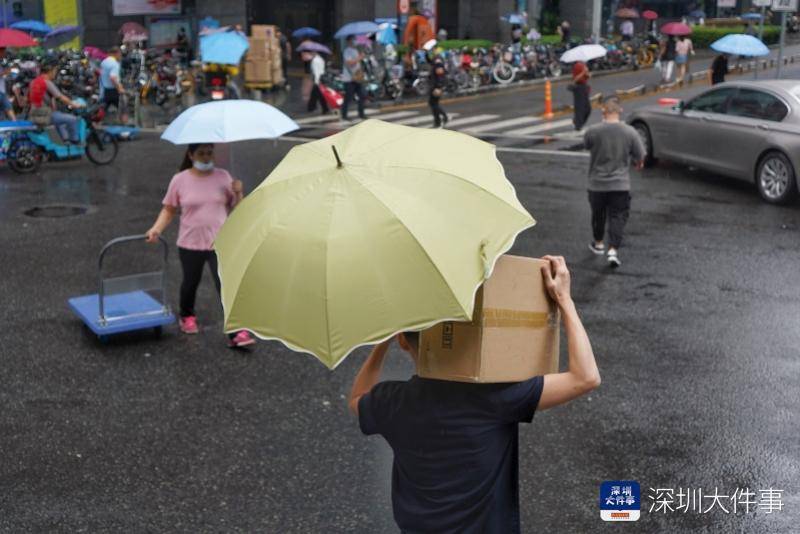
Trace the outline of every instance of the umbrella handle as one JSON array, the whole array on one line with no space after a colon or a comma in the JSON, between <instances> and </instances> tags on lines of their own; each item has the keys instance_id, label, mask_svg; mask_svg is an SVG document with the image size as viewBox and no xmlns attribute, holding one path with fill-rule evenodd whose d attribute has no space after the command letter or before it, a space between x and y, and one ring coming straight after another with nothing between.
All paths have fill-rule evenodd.
<instances>
[{"instance_id":1,"label":"umbrella handle","mask_svg":"<svg viewBox=\"0 0 800 534\"><path fill-rule=\"evenodd\" d=\"M335 156L337 164L337 168L341 168L343 166L335 146L332 145L331 147Z\"/></svg>"}]
</instances>

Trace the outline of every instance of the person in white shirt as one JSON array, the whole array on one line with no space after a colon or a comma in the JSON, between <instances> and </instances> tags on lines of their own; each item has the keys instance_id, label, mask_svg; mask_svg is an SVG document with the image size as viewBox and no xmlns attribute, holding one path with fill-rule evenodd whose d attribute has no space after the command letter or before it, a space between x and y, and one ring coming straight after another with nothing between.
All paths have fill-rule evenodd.
<instances>
[{"instance_id":1,"label":"person in white shirt","mask_svg":"<svg viewBox=\"0 0 800 534\"><path fill-rule=\"evenodd\" d=\"M319 102L323 116L329 112L328 106L323 96L319 86L321 82L321 79L325 72L325 61L318 52L315 52L310 64L310 68L313 84L312 91L311 91L307 108L308 112L313 112L316 108L317 102Z\"/></svg>"},{"instance_id":2,"label":"person in white shirt","mask_svg":"<svg viewBox=\"0 0 800 534\"><path fill-rule=\"evenodd\" d=\"M622 37L623 42L627 40L632 40L634 35L634 26L633 22L629 19L625 19L620 26L620 30Z\"/></svg>"}]
</instances>

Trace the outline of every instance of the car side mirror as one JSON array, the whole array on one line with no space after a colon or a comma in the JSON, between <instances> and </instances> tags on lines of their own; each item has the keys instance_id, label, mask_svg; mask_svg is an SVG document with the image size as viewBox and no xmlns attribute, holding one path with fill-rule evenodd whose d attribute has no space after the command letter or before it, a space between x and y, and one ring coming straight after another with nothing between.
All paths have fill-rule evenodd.
<instances>
[{"instance_id":1,"label":"car side mirror","mask_svg":"<svg viewBox=\"0 0 800 534\"><path fill-rule=\"evenodd\" d=\"M678 112L682 114L685 108L685 104L683 100L678 100L678 102L674 105L673 109Z\"/></svg>"}]
</instances>

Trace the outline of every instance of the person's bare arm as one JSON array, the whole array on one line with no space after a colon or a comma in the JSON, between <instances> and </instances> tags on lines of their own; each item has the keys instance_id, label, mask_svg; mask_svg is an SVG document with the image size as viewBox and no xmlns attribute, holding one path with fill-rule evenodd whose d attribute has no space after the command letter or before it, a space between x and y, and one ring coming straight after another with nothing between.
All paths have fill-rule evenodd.
<instances>
[{"instance_id":1,"label":"person's bare arm","mask_svg":"<svg viewBox=\"0 0 800 534\"><path fill-rule=\"evenodd\" d=\"M541 268L548 292L558 305L561 312L568 343L569 364L567 372L544 375L543 388L537 409L544 410L566 403L598 387L601 382L599 371L597 367L590 342L570 294L570 276L563 257L544 256L549 263Z\"/></svg>"},{"instance_id":2,"label":"person's bare arm","mask_svg":"<svg viewBox=\"0 0 800 534\"><path fill-rule=\"evenodd\" d=\"M147 236L146 240L150 243L154 243L158 241L158 238L169 225L173 219L177 211L175 207L167 205L164 205L158 216L156 221L150 229L146 233Z\"/></svg>"},{"instance_id":3,"label":"person's bare arm","mask_svg":"<svg viewBox=\"0 0 800 534\"><path fill-rule=\"evenodd\" d=\"M243 197L243 183L239 180L233 180L231 188L232 190L232 195L229 206L229 212L233 211L234 208L242 201Z\"/></svg>"},{"instance_id":4,"label":"person's bare arm","mask_svg":"<svg viewBox=\"0 0 800 534\"><path fill-rule=\"evenodd\" d=\"M362 366L354 381L349 398L348 403L350 410L357 416L359 415L358 408L358 404L361 397L369 392L378 381L386 354L393 338L393 337L375 346L367 359Z\"/></svg>"}]
</instances>

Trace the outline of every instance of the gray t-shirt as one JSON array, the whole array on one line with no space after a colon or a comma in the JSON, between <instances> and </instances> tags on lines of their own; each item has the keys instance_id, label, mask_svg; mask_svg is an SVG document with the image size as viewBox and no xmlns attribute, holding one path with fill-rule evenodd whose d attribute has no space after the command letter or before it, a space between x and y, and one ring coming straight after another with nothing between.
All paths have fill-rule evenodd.
<instances>
[{"instance_id":1,"label":"gray t-shirt","mask_svg":"<svg viewBox=\"0 0 800 534\"><path fill-rule=\"evenodd\" d=\"M348 65L347 61L353 61L358 59L359 53L357 49L353 47L347 47L343 52L343 66L341 78L343 82L349 82L353 81L353 75L361 70L361 64L359 62L354 65Z\"/></svg>"},{"instance_id":2,"label":"gray t-shirt","mask_svg":"<svg viewBox=\"0 0 800 534\"><path fill-rule=\"evenodd\" d=\"M603 122L588 128L584 136L584 146L590 151L589 186L589 191L630 191L630 165L642 160L646 153L642 142L634 128L622 122L616 123Z\"/></svg>"}]
</instances>

